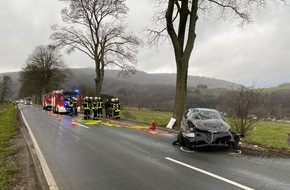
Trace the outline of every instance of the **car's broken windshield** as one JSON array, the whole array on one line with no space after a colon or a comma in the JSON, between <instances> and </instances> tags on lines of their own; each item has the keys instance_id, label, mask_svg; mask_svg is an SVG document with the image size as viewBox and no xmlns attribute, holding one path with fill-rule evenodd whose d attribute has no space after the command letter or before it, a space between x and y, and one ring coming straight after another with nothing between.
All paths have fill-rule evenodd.
<instances>
[{"instance_id":1,"label":"car's broken windshield","mask_svg":"<svg viewBox=\"0 0 290 190\"><path fill-rule=\"evenodd\" d=\"M191 117L194 119L221 119L220 115L219 114L215 112L202 110L198 110L198 111L193 112L190 114L190 118Z\"/></svg>"}]
</instances>

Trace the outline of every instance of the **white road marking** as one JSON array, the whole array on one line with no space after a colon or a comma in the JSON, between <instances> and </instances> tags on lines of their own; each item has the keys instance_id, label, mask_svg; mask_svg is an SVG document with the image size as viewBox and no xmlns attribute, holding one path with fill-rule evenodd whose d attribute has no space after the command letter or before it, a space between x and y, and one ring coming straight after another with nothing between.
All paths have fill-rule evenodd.
<instances>
[{"instance_id":1,"label":"white road marking","mask_svg":"<svg viewBox=\"0 0 290 190\"><path fill-rule=\"evenodd\" d=\"M88 128L86 129L90 128L86 126L79 123L75 122L75 124L80 126L84 128Z\"/></svg>"},{"instance_id":2,"label":"white road marking","mask_svg":"<svg viewBox=\"0 0 290 190\"><path fill-rule=\"evenodd\" d=\"M212 177L220 180L235 186L245 190L255 190L251 188L241 184L225 178L212 173L206 171L193 166L187 164L176 160L168 157L164 158L166 159L173 162L186 167L188 168L199 172Z\"/></svg>"},{"instance_id":3,"label":"white road marking","mask_svg":"<svg viewBox=\"0 0 290 190\"><path fill-rule=\"evenodd\" d=\"M21 110L21 112L22 118L26 126L27 127L32 141L37 155L41 165L46 179L50 190L58 190L57 184L56 183L51 172L45 159L43 155L35 138L24 116L22 112Z\"/></svg>"},{"instance_id":4,"label":"white road marking","mask_svg":"<svg viewBox=\"0 0 290 190\"><path fill-rule=\"evenodd\" d=\"M84 128L88 128L86 129L90 128L86 126L79 123L75 122L75 124L80 126ZM53 114L55 116L59 116L57 114Z\"/></svg>"}]
</instances>

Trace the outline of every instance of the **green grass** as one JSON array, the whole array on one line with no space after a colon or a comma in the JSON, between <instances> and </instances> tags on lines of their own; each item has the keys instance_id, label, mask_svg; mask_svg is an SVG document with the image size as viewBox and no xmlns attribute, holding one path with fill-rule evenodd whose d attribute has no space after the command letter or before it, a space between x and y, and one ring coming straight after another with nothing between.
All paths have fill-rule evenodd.
<instances>
[{"instance_id":1,"label":"green grass","mask_svg":"<svg viewBox=\"0 0 290 190\"><path fill-rule=\"evenodd\" d=\"M250 132L248 136L245 139L245 141L252 144L256 144L261 146L270 148L274 148L282 150L290 151L290 146L286 146L286 140L288 136L289 133L290 135L290 123L285 123L266 121L259 121L255 126L254 130Z\"/></svg>"},{"instance_id":2,"label":"green grass","mask_svg":"<svg viewBox=\"0 0 290 190\"><path fill-rule=\"evenodd\" d=\"M15 118L16 110L13 105L0 105L0 190L2 190L9 189L15 182L13 175L16 171L13 167L9 166L5 163L5 159L10 155L15 154L16 150L9 148L8 149L9 144L9 140L12 138L15 133L16 129L16 120Z\"/></svg>"},{"instance_id":3,"label":"green grass","mask_svg":"<svg viewBox=\"0 0 290 190\"><path fill-rule=\"evenodd\" d=\"M172 112L154 111L146 109L125 108L121 111L121 112L121 118L130 121L132 121L140 123L145 124L151 125L153 120L156 122L157 126L164 127L168 124L169 121L172 116Z\"/></svg>"},{"instance_id":4,"label":"green grass","mask_svg":"<svg viewBox=\"0 0 290 190\"><path fill-rule=\"evenodd\" d=\"M285 151L290 151L290 146L286 146L286 139L289 133L290 135L290 123L283 123L267 121L259 121L254 125L254 130L249 133L243 140L245 142L262 146L264 147L273 148ZM124 108L121 112L121 118L127 120L136 122L144 124L151 125L152 120L156 121L158 127L165 127L168 123L171 117L172 117L172 113L170 112L154 111L146 109Z\"/></svg>"}]
</instances>

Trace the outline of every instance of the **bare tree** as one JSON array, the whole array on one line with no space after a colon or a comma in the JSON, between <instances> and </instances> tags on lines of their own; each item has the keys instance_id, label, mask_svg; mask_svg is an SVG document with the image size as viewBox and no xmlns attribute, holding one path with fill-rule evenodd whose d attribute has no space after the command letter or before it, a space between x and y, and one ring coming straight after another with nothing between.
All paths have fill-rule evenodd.
<instances>
[{"instance_id":1,"label":"bare tree","mask_svg":"<svg viewBox=\"0 0 290 190\"><path fill-rule=\"evenodd\" d=\"M8 75L4 75L1 82L0 83L0 103L3 103L5 99L9 94L10 92L10 88L12 81L11 77Z\"/></svg>"},{"instance_id":2,"label":"bare tree","mask_svg":"<svg viewBox=\"0 0 290 190\"><path fill-rule=\"evenodd\" d=\"M22 86L21 85L22 96L28 96L37 95L39 99L42 94L58 88L71 76L71 72L69 68L65 65L61 55L60 55L59 51L56 47L49 45L47 46L41 45L36 47L32 54L30 55L26 61L26 65L22 69L19 74L19 80Z\"/></svg>"},{"instance_id":3,"label":"bare tree","mask_svg":"<svg viewBox=\"0 0 290 190\"><path fill-rule=\"evenodd\" d=\"M251 11L253 6L258 7L266 6L267 1L257 0L152 0L160 5L167 4L166 12L161 11L161 15L157 15L156 20L158 22L166 20L166 25L158 24L158 26L165 26L162 28L157 28L149 29L150 42L154 43L158 42L163 35L163 31L167 31L173 46L177 71L174 110L173 117L175 117L177 127L179 127L183 112L184 112L186 103L188 67L190 56L194 47L194 43L196 38L196 26L198 18L198 15L202 14L204 15L209 14L210 16L215 13L217 13L218 18L240 19L240 26L251 21ZM284 3L284 0L280 1Z\"/></svg>"},{"instance_id":4,"label":"bare tree","mask_svg":"<svg viewBox=\"0 0 290 190\"><path fill-rule=\"evenodd\" d=\"M121 68L123 74L133 74L135 71L136 56L137 50L136 48L140 43L139 39L133 35L126 32L126 26L123 24L122 17L126 15L128 10L127 6L125 4L125 0L59 0L66 2L69 6L61 11L64 22L70 26L66 27L59 27L58 25L54 25L51 30L56 31L51 35L51 39L60 47L67 47L67 53L71 53L75 50L81 51L94 60L96 76L95 80L96 90L96 94L100 96L105 71L105 67L109 66Z\"/></svg>"},{"instance_id":5,"label":"bare tree","mask_svg":"<svg viewBox=\"0 0 290 190\"><path fill-rule=\"evenodd\" d=\"M263 98L262 89L258 88L255 88L254 85L252 87L248 87L242 86L239 90L235 90L233 89L230 91L226 93L225 98L227 106L227 112L229 116L229 120L231 125L235 128L235 131L245 136L252 129L255 122L258 121L255 114L257 110L261 107L263 102Z\"/></svg>"}]
</instances>

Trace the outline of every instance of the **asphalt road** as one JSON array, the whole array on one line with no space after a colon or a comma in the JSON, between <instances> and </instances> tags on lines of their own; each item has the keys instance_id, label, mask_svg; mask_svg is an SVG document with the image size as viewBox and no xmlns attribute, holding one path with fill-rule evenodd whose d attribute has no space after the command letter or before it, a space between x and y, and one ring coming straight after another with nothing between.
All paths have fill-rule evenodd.
<instances>
[{"instance_id":1,"label":"asphalt road","mask_svg":"<svg viewBox=\"0 0 290 190\"><path fill-rule=\"evenodd\" d=\"M274 158L262 158L230 153L223 150L190 152L182 151L179 146L173 146L172 142L176 139L176 134L164 133L152 134L143 129L135 129L119 126L118 127L103 123L95 124L85 124L77 119L75 126L71 126L72 118L66 115L60 119L57 115L46 112L39 106L27 106L21 105L21 110L29 126L31 132L41 152L44 171L52 189L69 190L116 190L147 190L151 189L168 190L188 189L205 190L232 190L236 189L285 190L290 190L290 159Z\"/></svg>"}]
</instances>

